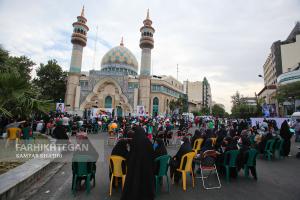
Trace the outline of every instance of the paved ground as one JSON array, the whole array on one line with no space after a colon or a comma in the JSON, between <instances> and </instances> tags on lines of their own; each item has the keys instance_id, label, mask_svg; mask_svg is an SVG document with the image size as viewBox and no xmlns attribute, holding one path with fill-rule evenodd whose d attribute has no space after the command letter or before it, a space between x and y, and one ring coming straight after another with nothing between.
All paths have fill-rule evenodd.
<instances>
[{"instance_id":1,"label":"paved ground","mask_svg":"<svg viewBox=\"0 0 300 200\"><path fill-rule=\"evenodd\" d=\"M187 191L183 192L181 185L171 185L171 190L169 194L164 187L161 193L156 199L166 200L181 199L188 199L192 200L205 199L212 200L216 199L245 200L258 200L262 199L267 200L300 200L300 159L296 159L295 156L297 149L294 141L292 144L292 151L293 157L286 158L281 160L268 161L258 158L257 164L258 176L258 181L244 178L242 172L240 172L238 179L234 179L230 183L226 183L223 177L221 177L222 187L221 189L209 190L203 190L201 179L196 179L196 183L195 188L192 188L190 178L188 178ZM91 189L91 193L87 196L85 192L79 191L75 197L71 194L71 181L72 183L71 167L70 163L65 164L48 182L39 188L36 194L30 197L30 199L38 200L53 199L62 199L66 200L71 199L114 199L120 199L121 189L113 190L113 194L110 198L108 194L109 190L108 165L107 159L111 152L112 147L105 145L104 152L99 152L104 158L99 159L97 163L96 183L96 187ZM104 134L100 134L96 135L92 135L91 138L96 147L97 145L98 139L105 139ZM173 155L177 149L173 147L168 149L169 154ZM300 146L299 142L297 145Z\"/></svg>"}]
</instances>

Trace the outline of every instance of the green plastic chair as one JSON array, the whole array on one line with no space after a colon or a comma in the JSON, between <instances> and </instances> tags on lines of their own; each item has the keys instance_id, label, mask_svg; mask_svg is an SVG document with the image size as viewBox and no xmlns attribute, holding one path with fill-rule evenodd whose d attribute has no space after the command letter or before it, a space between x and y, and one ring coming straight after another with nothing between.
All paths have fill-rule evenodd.
<instances>
[{"instance_id":1,"label":"green plastic chair","mask_svg":"<svg viewBox=\"0 0 300 200\"><path fill-rule=\"evenodd\" d=\"M159 167L160 165L159 171L157 175L155 175L155 182L156 186L155 190L157 195L159 191L160 180L165 176L167 180L168 188L168 192L170 192L170 189L169 178L167 174L169 165L169 162L171 157L168 155L164 155L155 159L155 162L159 162Z\"/></svg>"},{"instance_id":2,"label":"green plastic chair","mask_svg":"<svg viewBox=\"0 0 300 200\"><path fill-rule=\"evenodd\" d=\"M89 163L92 159L89 157L91 156L83 155L77 155L73 157L72 164L73 177L72 182L72 191L75 196L77 183L78 178L83 178L87 179L85 181L87 194L91 193L90 192L90 181L92 177L94 178L93 183L94 187L95 185L95 173L92 169L88 169L88 161ZM92 165L91 166L92 168Z\"/></svg>"},{"instance_id":3,"label":"green plastic chair","mask_svg":"<svg viewBox=\"0 0 300 200\"><path fill-rule=\"evenodd\" d=\"M254 176L256 180L257 178L256 161L256 160L258 153L258 151L256 149L252 148L249 150L248 151L248 157L247 161L244 165L244 173L245 177L249 178L249 167L253 167L254 169L255 176Z\"/></svg>"},{"instance_id":4,"label":"green plastic chair","mask_svg":"<svg viewBox=\"0 0 300 200\"><path fill-rule=\"evenodd\" d=\"M226 181L229 182L230 176L230 168L235 168L237 173L238 173L237 164L237 157L239 153L239 150L233 150L225 152L224 156L224 160L223 165L225 167L226 173Z\"/></svg>"},{"instance_id":5,"label":"green plastic chair","mask_svg":"<svg viewBox=\"0 0 300 200\"><path fill-rule=\"evenodd\" d=\"M264 157L268 159L270 162L271 160L271 159L273 156L274 149L275 139L271 139L267 141L264 152Z\"/></svg>"},{"instance_id":6,"label":"green plastic chair","mask_svg":"<svg viewBox=\"0 0 300 200\"><path fill-rule=\"evenodd\" d=\"M255 135L251 135L253 136L250 136L250 140L251 146L255 145Z\"/></svg>"},{"instance_id":7,"label":"green plastic chair","mask_svg":"<svg viewBox=\"0 0 300 200\"><path fill-rule=\"evenodd\" d=\"M280 159L281 158L283 158L283 146L284 140L282 139L278 139L275 144L274 153L274 157L276 157Z\"/></svg>"}]
</instances>

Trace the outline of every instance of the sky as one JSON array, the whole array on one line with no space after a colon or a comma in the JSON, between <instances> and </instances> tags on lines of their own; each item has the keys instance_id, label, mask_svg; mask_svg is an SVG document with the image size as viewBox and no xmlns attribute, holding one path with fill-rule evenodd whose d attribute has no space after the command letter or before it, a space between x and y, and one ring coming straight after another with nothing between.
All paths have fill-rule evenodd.
<instances>
[{"instance_id":1,"label":"sky","mask_svg":"<svg viewBox=\"0 0 300 200\"><path fill-rule=\"evenodd\" d=\"M179 80L200 81L206 76L211 86L213 101L224 104L227 112L231 110L231 96L237 91L246 96L253 96L263 88L263 79L257 76L263 73L263 65L270 51L270 47L274 41L286 39L296 22L300 20L300 0L147 0L50 0L0 0L0 44L14 56L27 55L37 64L35 68L41 63L45 63L50 59L56 59L64 70L69 70L72 46L70 41L72 32L72 24L80 13L83 5L85 6L85 14L89 28L87 45L84 49L82 71L87 71L93 69L100 69L101 58L111 48L120 44L121 37L124 37L124 45L131 50L140 64L141 52L139 45L140 34L139 30L149 8L153 26L156 30L154 35L155 45L152 51L152 73L156 75L170 75L177 77L176 64L179 66Z\"/></svg>"}]
</instances>

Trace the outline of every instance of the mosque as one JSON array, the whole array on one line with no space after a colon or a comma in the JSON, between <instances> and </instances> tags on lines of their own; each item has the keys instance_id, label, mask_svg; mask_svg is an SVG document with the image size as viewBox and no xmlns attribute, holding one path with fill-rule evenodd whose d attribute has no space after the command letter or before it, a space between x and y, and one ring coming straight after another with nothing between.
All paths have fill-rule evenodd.
<instances>
[{"instance_id":1,"label":"mosque","mask_svg":"<svg viewBox=\"0 0 300 200\"><path fill-rule=\"evenodd\" d=\"M153 37L155 32L149 14L149 9L147 15L140 30L141 35L139 45L141 49L141 62L139 63L134 55L124 44L122 39L120 45L115 47L110 50L103 56L100 70L91 70L86 74L81 71L83 47L86 47L88 27L86 24L87 20L85 17L83 8L80 16L77 17L77 21L73 23L73 31L71 39L73 46L69 73L65 98L65 106L68 112L80 112L94 108L113 109L117 116L125 116L134 114L142 111L150 115L157 115L170 113L169 104L170 100L175 100L184 94L184 85L173 77L169 76L157 76L151 75L151 52L154 47L154 41Z\"/></svg>"}]
</instances>

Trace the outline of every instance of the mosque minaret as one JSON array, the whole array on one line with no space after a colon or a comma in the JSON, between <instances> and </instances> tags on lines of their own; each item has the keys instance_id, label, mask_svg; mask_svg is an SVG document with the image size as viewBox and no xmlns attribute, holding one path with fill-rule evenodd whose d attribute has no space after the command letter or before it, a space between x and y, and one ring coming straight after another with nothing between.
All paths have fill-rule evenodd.
<instances>
[{"instance_id":1,"label":"mosque minaret","mask_svg":"<svg viewBox=\"0 0 300 200\"><path fill-rule=\"evenodd\" d=\"M83 51L83 47L85 47L87 42L87 33L89 30L88 26L86 24L87 20L84 15L84 8L83 6L80 16L77 16L77 21L73 23L73 31L71 39L71 43L73 44L69 74L68 77L66 94L65 99L65 104L69 106L72 110L74 109L78 109L79 103L79 99L80 91L79 84L81 74L82 58Z\"/></svg>"},{"instance_id":2,"label":"mosque minaret","mask_svg":"<svg viewBox=\"0 0 300 200\"><path fill-rule=\"evenodd\" d=\"M154 41L153 37L155 30L152 26L152 21L149 15L149 9L147 12L146 18L143 22L143 26L139 29L141 36L139 39L139 46L141 49L141 59L140 64L123 40L116 46L108 50L102 57L101 64L98 69L91 70L84 72L81 71L83 47L86 47L88 28L86 24L87 20L84 16L84 8L81 15L77 17L77 21L73 25L73 32L71 41L73 46L65 100L65 105L69 113L75 113L79 114L100 112L101 110L119 117L131 115L139 115L142 108L144 114L156 116L170 113L169 103L172 101L184 96L183 84L171 76L162 75L156 76L151 74L151 52L154 47Z\"/></svg>"}]
</instances>

